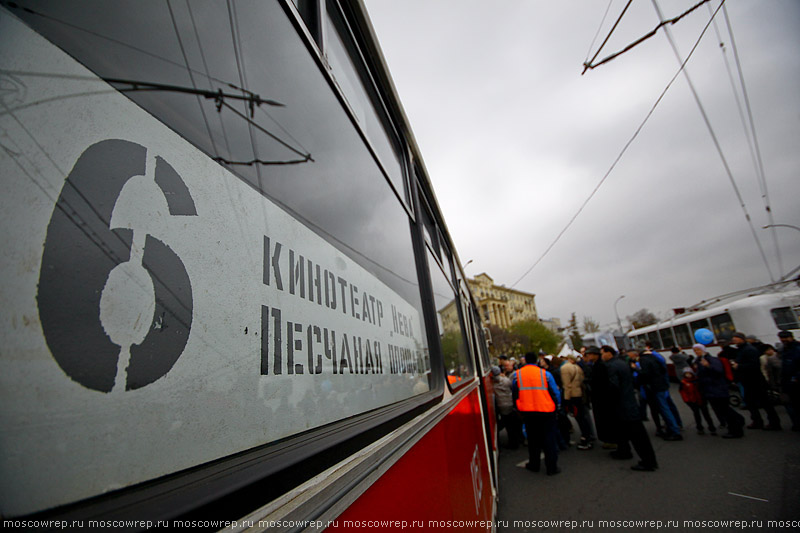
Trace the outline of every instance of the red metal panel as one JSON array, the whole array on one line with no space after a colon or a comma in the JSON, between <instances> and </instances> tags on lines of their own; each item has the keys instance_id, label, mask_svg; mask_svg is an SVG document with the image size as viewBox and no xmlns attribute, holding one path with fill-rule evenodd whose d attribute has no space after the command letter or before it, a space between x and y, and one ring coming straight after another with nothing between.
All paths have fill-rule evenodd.
<instances>
[{"instance_id":1,"label":"red metal panel","mask_svg":"<svg viewBox=\"0 0 800 533\"><path fill-rule=\"evenodd\" d=\"M487 415L489 423L490 440L491 440L493 450L498 450L495 407L492 375L488 374L482 378L484 384L486 407L487 405Z\"/></svg>"},{"instance_id":2,"label":"red metal panel","mask_svg":"<svg viewBox=\"0 0 800 533\"><path fill-rule=\"evenodd\" d=\"M332 529L349 529L347 521L372 522L371 526L379 526L381 521L396 520L405 523L406 528L430 529L429 521L437 521L436 527L441 527L440 522L445 521L467 531L485 531L487 523L492 519L492 491L490 474L482 428L479 389L475 389L417 443L348 509L336 521Z\"/></svg>"}]
</instances>

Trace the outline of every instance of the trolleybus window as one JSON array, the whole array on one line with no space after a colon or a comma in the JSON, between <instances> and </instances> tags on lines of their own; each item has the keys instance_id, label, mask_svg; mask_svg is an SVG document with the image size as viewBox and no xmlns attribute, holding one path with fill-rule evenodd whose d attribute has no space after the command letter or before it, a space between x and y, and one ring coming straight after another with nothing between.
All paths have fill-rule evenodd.
<instances>
[{"instance_id":1,"label":"trolleybus window","mask_svg":"<svg viewBox=\"0 0 800 533\"><path fill-rule=\"evenodd\" d=\"M326 0L327 25L325 51L332 68L333 74L345 95L351 108L364 130L388 176L392 182L398 194L404 201L407 197L403 177L403 169L400 143L387 117L386 112L373 84L370 75L363 66L363 58L355 45L349 28L340 11L338 4L335 0Z\"/></svg>"},{"instance_id":2,"label":"trolleybus window","mask_svg":"<svg viewBox=\"0 0 800 533\"><path fill-rule=\"evenodd\" d=\"M647 339L646 335L642 334L635 337L636 341L636 347L640 349L643 349L647 340Z\"/></svg>"},{"instance_id":3,"label":"trolleybus window","mask_svg":"<svg viewBox=\"0 0 800 533\"><path fill-rule=\"evenodd\" d=\"M672 327L675 334L676 346L684 348L688 347L693 346L692 337L686 324L679 324Z\"/></svg>"},{"instance_id":4,"label":"trolleybus window","mask_svg":"<svg viewBox=\"0 0 800 533\"><path fill-rule=\"evenodd\" d=\"M8 449L18 450L14 459L0 458L3 474L0 513L14 515L35 512L147 481L281 441L281 451L320 445L309 435L325 426L323 438L369 426L379 413L407 411L431 396L430 366L410 217L374 157L278 2L113 3L68 3L34 2L30 11L6 4L0 7L5 39L26 53L0 55L0 69L23 75L28 97L35 102L0 117L21 155L0 162L16 197L37 197L36 206L2 204L17 228L30 227L34 237L4 226L25 255L41 257L41 269L29 269L23 285L39 289L6 304L42 316L42 333L20 348L46 376L31 386L29 367L2 367L13 403L0 406ZM449 362L464 376L471 373L459 319L455 344ZM139 330L122 322L115 310L140 306L149 318ZM34 187L15 164L39 165L35 173L47 187ZM137 256L142 279L112 274ZM78 315L88 329L72 330L51 316L67 319ZM70 254L86 249L95 252L87 266ZM92 287L75 281L82 272L90 272ZM429 261L437 279L449 287L435 261ZM86 300L85 313L70 312ZM218 95L208 100L201 89Z\"/></svg>"},{"instance_id":5,"label":"trolleybus window","mask_svg":"<svg viewBox=\"0 0 800 533\"><path fill-rule=\"evenodd\" d=\"M649 340L653 346L654 350L661 350L662 346L661 341L659 337L658 331L652 331L647 334L647 340Z\"/></svg>"},{"instance_id":6,"label":"trolleybus window","mask_svg":"<svg viewBox=\"0 0 800 533\"><path fill-rule=\"evenodd\" d=\"M776 308L771 310L771 314L778 330L783 330L800 329L800 325L798 309L794 309L790 307L785 307L781 308Z\"/></svg>"},{"instance_id":7,"label":"trolleybus window","mask_svg":"<svg viewBox=\"0 0 800 533\"><path fill-rule=\"evenodd\" d=\"M437 315L441 348L449 384L456 387L473 375L473 367L469 352L467 341L460 315L460 305L454 289L443 272L441 267L429 249L427 254Z\"/></svg>"},{"instance_id":8,"label":"trolleybus window","mask_svg":"<svg viewBox=\"0 0 800 533\"><path fill-rule=\"evenodd\" d=\"M672 331L669 327L659 330L659 331L664 348L667 349L673 347L675 344L675 340L674 340Z\"/></svg>"},{"instance_id":9,"label":"trolleybus window","mask_svg":"<svg viewBox=\"0 0 800 533\"><path fill-rule=\"evenodd\" d=\"M707 319L704 319L700 320L694 321L690 323L691 332L693 333L697 331L699 329L710 329L709 327L709 323Z\"/></svg>"},{"instance_id":10,"label":"trolleybus window","mask_svg":"<svg viewBox=\"0 0 800 533\"><path fill-rule=\"evenodd\" d=\"M229 85L246 86L250 93L278 102L281 106L255 105L252 120L248 103L224 100L219 112L214 100L170 90L136 90L131 84L117 84L128 96L214 158L218 158L242 178L292 211L313 229L347 251L364 266L408 296L419 291L412 280L416 277L412 257L396 257L398 251L411 250L406 218L387 192L382 173L334 96L277 2L233 5L232 12L222 3L191 3L184 7L172 5L172 16L166 4L122 3L115 5L116 17L85 4L37 3L34 10L47 16L28 15L26 20L102 77L232 92ZM404 239L404 243L374 237L381 233ZM276 76L275 65L286 65L286 71ZM181 54L181 44L195 53ZM371 262L382 255L381 266ZM239 65L228 60L239 56Z\"/></svg>"},{"instance_id":11,"label":"trolleybus window","mask_svg":"<svg viewBox=\"0 0 800 533\"><path fill-rule=\"evenodd\" d=\"M309 32L317 44L321 47L322 41L320 22L321 17L319 11L320 9L319 0L293 0L293 1Z\"/></svg>"},{"instance_id":12,"label":"trolleybus window","mask_svg":"<svg viewBox=\"0 0 800 533\"><path fill-rule=\"evenodd\" d=\"M730 338L734 332L736 332L735 326L730 315L727 313L722 313L722 314L710 317L710 320L715 337L719 339L724 336Z\"/></svg>"}]
</instances>

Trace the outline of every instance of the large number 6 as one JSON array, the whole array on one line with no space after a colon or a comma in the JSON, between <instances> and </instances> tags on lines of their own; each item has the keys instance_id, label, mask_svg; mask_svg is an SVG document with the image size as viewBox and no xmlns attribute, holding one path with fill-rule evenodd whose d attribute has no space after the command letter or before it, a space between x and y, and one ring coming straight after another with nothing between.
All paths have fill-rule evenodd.
<instances>
[{"instance_id":1,"label":"large number 6","mask_svg":"<svg viewBox=\"0 0 800 533\"><path fill-rule=\"evenodd\" d=\"M133 234L131 229L110 229L109 224L116 201L127 181L145 173L146 149L142 146L125 140L106 140L90 146L79 158L69 175L58 199L47 230L37 296L40 319L46 340L54 358L66 374L86 388L109 393L116 382L121 346L113 342L104 329L100 317L100 299L111 270L130 259ZM125 383L126 390L137 389L156 381L171 369L184 350L191 329L193 304L190 280L183 264L171 248L151 235L147 235L141 266L147 271L153 284L155 308L151 325L143 341L131 347ZM196 215L195 205L183 180L163 159L157 158L155 181L165 194L171 215Z\"/></svg>"}]
</instances>

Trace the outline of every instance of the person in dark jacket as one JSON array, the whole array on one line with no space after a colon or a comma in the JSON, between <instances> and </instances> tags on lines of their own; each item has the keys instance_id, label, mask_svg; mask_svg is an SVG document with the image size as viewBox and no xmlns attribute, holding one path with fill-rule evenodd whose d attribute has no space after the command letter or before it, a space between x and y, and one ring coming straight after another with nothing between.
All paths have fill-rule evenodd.
<instances>
[{"instance_id":1,"label":"person in dark jacket","mask_svg":"<svg viewBox=\"0 0 800 533\"><path fill-rule=\"evenodd\" d=\"M584 358L589 364L590 371L585 373L587 386L591 396L592 409L594 416L597 438L604 443L604 449L610 446L615 447L619 437L619 430L617 420L613 415L612 408L609 401L607 371L606 365L600 358L600 349L595 346L590 346L586 351Z\"/></svg>"},{"instance_id":2,"label":"person in dark jacket","mask_svg":"<svg viewBox=\"0 0 800 533\"><path fill-rule=\"evenodd\" d=\"M746 336L742 333L738 332L733 334L732 341L738 347L736 359L732 363L735 378L741 383L744 393L744 399L751 416L751 423L747 428L751 429L780 430L782 425L774 408L768 401L767 384L760 368L760 355L755 347L746 341ZM765 427L759 409L765 409L768 419L768 423Z\"/></svg>"},{"instance_id":3,"label":"person in dark jacket","mask_svg":"<svg viewBox=\"0 0 800 533\"><path fill-rule=\"evenodd\" d=\"M666 377L666 370L649 350L645 350L639 356L639 383L644 389L646 397L653 411L657 410L664 420L667 432L663 439L670 441L676 441L683 440L679 425L674 416L667 401L669 394L669 384Z\"/></svg>"},{"instance_id":4,"label":"person in dark jacket","mask_svg":"<svg viewBox=\"0 0 800 533\"><path fill-rule=\"evenodd\" d=\"M781 345L780 355L782 363L781 384L781 391L787 398L786 408L792 422L792 431L800 431L800 344L794 338L792 333L788 331L780 331L778 335Z\"/></svg>"},{"instance_id":5,"label":"person in dark jacket","mask_svg":"<svg viewBox=\"0 0 800 533\"><path fill-rule=\"evenodd\" d=\"M616 419L619 430L618 443L618 449L611 453L613 457L623 459L632 457L630 447L631 443L640 459L639 463L631 467L633 470L646 471L655 471L658 466L653 448L641 419L640 407L635 397L633 379L630 367L619 357L614 349L604 345L601 349L601 356L607 371L606 379L607 383L605 391L613 417Z\"/></svg>"},{"instance_id":6,"label":"person in dark jacket","mask_svg":"<svg viewBox=\"0 0 800 533\"><path fill-rule=\"evenodd\" d=\"M745 422L744 417L732 409L729 403L729 383L725 376L724 366L719 359L708 354L704 345L700 344L694 344L693 349L697 357L697 368L698 384L702 395L709 403L720 421L720 425L724 424L728 431L722 438L741 438L744 434L743 429Z\"/></svg>"}]
</instances>

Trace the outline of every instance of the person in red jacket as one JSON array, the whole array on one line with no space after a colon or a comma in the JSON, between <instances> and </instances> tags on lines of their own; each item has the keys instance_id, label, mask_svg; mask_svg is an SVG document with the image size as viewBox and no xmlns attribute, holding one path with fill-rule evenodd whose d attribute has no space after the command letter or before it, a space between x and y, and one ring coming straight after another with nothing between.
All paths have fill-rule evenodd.
<instances>
[{"instance_id":1,"label":"person in red jacket","mask_svg":"<svg viewBox=\"0 0 800 533\"><path fill-rule=\"evenodd\" d=\"M705 418L711 435L716 435L716 428L708 410L708 406L703 397L698 386L697 379L694 371L688 367L683 370L683 375L680 386L680 393L683 400L693 413L696 424L698 436L705 434L701 417Z\"/></svg>"}]
</instances>

